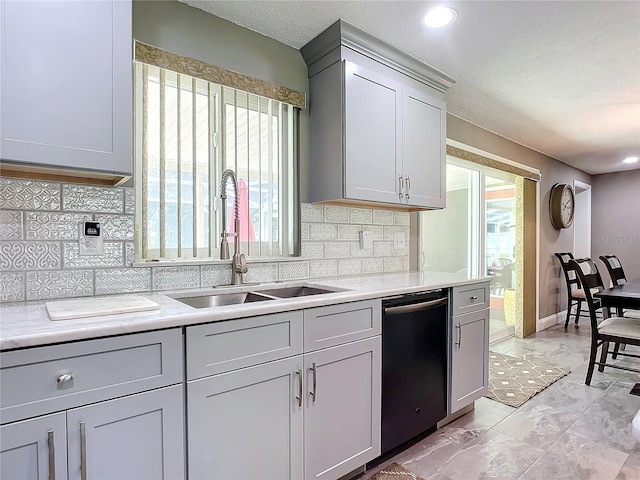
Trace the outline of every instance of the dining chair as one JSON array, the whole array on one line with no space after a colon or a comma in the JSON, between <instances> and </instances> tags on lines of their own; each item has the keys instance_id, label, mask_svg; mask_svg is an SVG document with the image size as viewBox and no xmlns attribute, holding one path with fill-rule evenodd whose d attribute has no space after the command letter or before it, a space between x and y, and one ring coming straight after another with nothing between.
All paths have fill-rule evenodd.
<instances>
[{"instance_id":1,"label":"dining chair","mask_svg":"<svg viewBox=\"0 0 640 480\"><path fill-rule=\"evenodd\" d=\"M590 385L595 365L598 365L598 371L602 372L605 366L640 373L640 370L615 363L607 363L607 358L609 354L636 358L640 358L640 355L625 353L614 351L609 351L609 343L640 346L640 322L634 319L624 317L610 316L608 312L604 311L604 319L598 324L597 311L602 309L601 304L593 295L598 292L604 290L602 278L594 262L588 258L582 259L572 259L568 262L575 272L581 283L585 297L585 301L588 308L591 328L591 342L589 364L585 384ZM600 361L596 361L597 350L601 347Z\"/></svg>"},{"instance_id":2,"label":"dining chair","mask_svg":"<svg viewBox=\"0 0 640 480\"><path fill-rule=\"evenodd\" d=\"M572 308L576 306L575 315L575 324L578 324L579 319L582 308L582 304L585 300L585 295L583 291L578 277L569 262L574 258L573 254L569 252L556 252L555 255L559 260L563 271L566 282L567 294L568 298L567 313L565 323L565 328L567 328L570 319Z\"/></svg>"},{"instance_id":3,"label":"dining chair","mask_svg":"<svg viewBox=\"0 0 640 480\"><path fill-rule=\"evenodd\" d=\"M619 258L615 255L602 255L598 258L603 262L607 269L611 282L611 286L621 285L627 282L625 273ZM640 311L638 310L623 309L619 308L617 314L617 315L636 319L640 320Z\"/></svg>"}]
</instances>

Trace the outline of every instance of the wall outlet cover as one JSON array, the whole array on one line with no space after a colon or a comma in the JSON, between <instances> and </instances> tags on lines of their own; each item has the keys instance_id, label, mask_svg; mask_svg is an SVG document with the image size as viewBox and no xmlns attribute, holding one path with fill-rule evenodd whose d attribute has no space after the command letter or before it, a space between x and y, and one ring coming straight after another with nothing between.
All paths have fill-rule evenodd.
<instances>
[{"instance_id":1,"label":"wall outlet cover","mask_svg":"<svg viewBox=\"0 0 640 480\"><path fill-rule=\"evenodd\" d=\"M405 236L404 232L394 232L393 236L393 240L394 250L401 250L406 248Z\"/></svg>"},{"instance_id":2,"label":"wall outlet cover","mask_svg":"<svg viewBox=\"0 0 640 480\"><path fill-rule=\"evenodd\" d=\"M360 249L369 249L373 248L373 235L372 231L361 231L359 232L360 236Z\"/></svg>"}]
</instances>

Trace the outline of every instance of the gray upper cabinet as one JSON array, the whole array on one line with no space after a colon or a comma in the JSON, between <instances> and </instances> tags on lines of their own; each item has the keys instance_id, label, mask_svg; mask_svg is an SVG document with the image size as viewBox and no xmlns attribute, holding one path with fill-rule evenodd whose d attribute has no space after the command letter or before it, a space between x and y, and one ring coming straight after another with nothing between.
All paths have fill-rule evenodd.
<instances>
[{"instance_id":1,"label":"gray upper cabinet","mask_svg":"<svg viewBox=\"0 0 640 480\"><path fill-rule=\"evenodd\" d=\"M132 175L132 9L130 0L90 2L56 2L44 1L0 2L0 49L3 61L0 79L0 158L18 168L46 169L51 167L106 174L117 177ZM3 165L4 170L12 165Z\"/></svg>"},{"instance_id":2,"label":"gray upper cabinet","mask_svg":"<svg viewBox=\"0 0 640 480\"><path fill-rule=\"evenodd\" d=\"M338 21L300 50L309 67L310 87L310 201L349 204L383 204L388 207L410 210L441 208L445 206L446 111L444 93L453 82L451 78L342 21Z\"/></svg>"}]
</instances>

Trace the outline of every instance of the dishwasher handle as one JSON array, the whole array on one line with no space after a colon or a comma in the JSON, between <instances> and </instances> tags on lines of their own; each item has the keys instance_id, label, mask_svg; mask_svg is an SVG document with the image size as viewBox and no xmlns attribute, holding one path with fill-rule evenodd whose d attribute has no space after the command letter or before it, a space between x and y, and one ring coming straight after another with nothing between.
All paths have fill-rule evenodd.
<instances>
[{"instance_id":1,"label":"dishwasher handle","mask_svg":"<svg viewBox=\"0 0 640 480\"><path fill-rule=\"evenodd\" d=\"M395 314L410 313L437 307L448 303L448 297L443 298L430 301L404 305L390 307L383 308L384 314Z\"/></svg>"}]
</instances>

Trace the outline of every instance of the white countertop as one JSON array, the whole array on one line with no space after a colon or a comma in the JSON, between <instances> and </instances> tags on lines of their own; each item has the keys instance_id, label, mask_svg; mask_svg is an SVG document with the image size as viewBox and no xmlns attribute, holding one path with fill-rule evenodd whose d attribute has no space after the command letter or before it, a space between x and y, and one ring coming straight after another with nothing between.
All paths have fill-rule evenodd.
<instances>
[{"instance_id":1,"label":"white countertop","mask_svg":"<svg viewBox=\"0 0 640 480\"><path fill-rule=\"evenodd\" d=\"M152 330L253 316L381 297L488 281L491 277L470 277L466 275L440 272L409 272L403 273L320 279L292 282L185 290L157 293L136 294L159 304L159 309L151 311L117 314L53 321L48 317L45 301L19 302L0 305L0 350L4 350ZM269 288L295 285L323 286L343 290L333 293L235 305L204 308L194 308L174 299L170 295L211 293L215 294L230 293L234 291L258 291Z\"/></svg>"}]
</instances>

